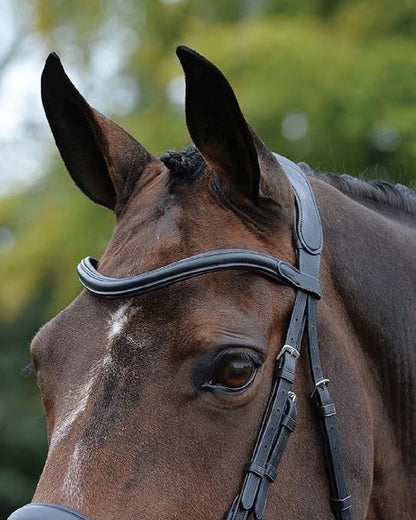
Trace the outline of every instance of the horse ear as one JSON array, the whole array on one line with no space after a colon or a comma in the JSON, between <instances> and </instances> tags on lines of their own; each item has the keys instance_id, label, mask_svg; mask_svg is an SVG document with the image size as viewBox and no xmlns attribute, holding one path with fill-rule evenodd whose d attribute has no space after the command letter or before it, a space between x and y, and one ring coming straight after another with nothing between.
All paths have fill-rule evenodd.
<instances>
[{"instance_id":1,"label":"horse ear","mask_svg":"<svg viewBox=\"0 0 416 520\"><path fill-rule=\"evenodd\" d=\"M177 55L185 72L186 84L185 104L187 125L192 139L210 167L220 175L225 177L242 194L254 202L259 194L260 171L256 149L252 136L252 132L244 118L235 95L229 83L219 69L206 59L194 51L184 46L179 46L177 50Z\"/></svg>"},{"instance_id":2,"label":"horse ear","mask_svg":"<svg viewBox=\"0 0 416 520\"><path fill-rule=\"evenodd\" d=\"M65 72L58 56L53 53L47 57L41 80L41 92L44 109L59 151L71 176L80 189L93 201L116 211L128 198L145 166L154 159L134 138L117 125L102 115L88 104L71 82Z\"/></svg>"}]
</instances>

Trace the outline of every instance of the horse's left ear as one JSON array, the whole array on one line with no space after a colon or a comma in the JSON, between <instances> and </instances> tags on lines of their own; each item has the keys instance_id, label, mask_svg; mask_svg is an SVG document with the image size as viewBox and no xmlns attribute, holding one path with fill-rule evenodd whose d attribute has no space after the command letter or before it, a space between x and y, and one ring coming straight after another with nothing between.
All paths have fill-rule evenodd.
<instances>
[{"instance_id":1,"label":"horse's left ear","mask_svg":"<svg viewBox=\"0 0 416 520\"><path fill-rule=\"evenodd\" d=\"M256 149L251 131L241 111L234 93L229 83L219 69L206 59L194 51L181 45L176 51L185 73L186 83L186 122L192 139L209 166L219 174L224 177L243 195L252 201L256 201L259 191L260 169Z\"/></svg>"}]
</instances>

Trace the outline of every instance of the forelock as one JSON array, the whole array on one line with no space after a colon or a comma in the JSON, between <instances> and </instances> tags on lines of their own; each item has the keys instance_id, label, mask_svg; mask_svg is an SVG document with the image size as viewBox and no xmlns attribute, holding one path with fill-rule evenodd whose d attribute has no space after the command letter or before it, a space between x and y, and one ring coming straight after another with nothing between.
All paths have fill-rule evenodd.
<instances>
[{"instance_id":1,"label":"forelock","mask_svg":"<svg viewBox=\"0 0 416 520\"><path fill-rule=\"evenodd\" d=\"M206 169L207 165L205 161L198 150L194 145L190 145L183 151L168 150L159 158L167 167L169 170L173 180L185 181L190 183L196 181L202 176Z\"/></svg>"}]
</instances>

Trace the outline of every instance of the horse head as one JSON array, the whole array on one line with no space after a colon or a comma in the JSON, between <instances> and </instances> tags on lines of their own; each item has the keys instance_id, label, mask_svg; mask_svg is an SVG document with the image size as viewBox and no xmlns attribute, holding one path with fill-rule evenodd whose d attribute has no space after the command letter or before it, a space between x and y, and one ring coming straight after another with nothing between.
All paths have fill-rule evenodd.
<instances>
[{"instance_id":1,"label":"horse head","mask_svg":"<svg viewBox=\"0 0 416 520\"><path fill-rule=\"evenodd\" d=\"M50 518L75 518L65 507L96 520L124 519L219 519L227 511L241 485L245 463L250 458L273 385L276 357L282 348L295 300L294 287L280 284L246 269L211 272L141 294L115 299L102 299L86 290L35 335L31 349L46 412L49 453L32 503L57 504L60 512ZM214 65L189 48L179 47L177 53L186 76L186 121L193 144L183 152L169 151L157 159L124 130L91 107L71 83L56 55L49 55L42 77L42 100L59 151L74 182L93 201L112 210L116 218L113 236L97 267L100 276L125 279L213 250L234 249L252 250L295 266L297 242L293 239L295 200L292 186L281 164L245 121L230 84ZM279 485L270 493L269 508L276 516L301 519L330 517L325 469L320 450L318 433L307 404L309 387L307 366L301 362L297 382L304 411L298 433L289 444L279 469ZM328 289L327 307L329 314L337 296ZM357 451L355 467L365 465L361 450ZM315 187L319 199L332 187ZM330 280L330 270L324 257L323 277ZM339 393L350 383L346 375L339 384ZM36 518L33 507L24 519ZM363 494L369 489L362 484Z\"/></svg>"}]
</instances>

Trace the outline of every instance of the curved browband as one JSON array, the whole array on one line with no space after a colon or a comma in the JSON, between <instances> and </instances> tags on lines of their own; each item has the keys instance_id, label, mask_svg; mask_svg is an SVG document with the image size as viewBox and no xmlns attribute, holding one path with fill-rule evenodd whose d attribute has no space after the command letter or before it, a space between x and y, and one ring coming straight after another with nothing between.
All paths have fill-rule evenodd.
<instances>
[{"instance_id":1,"label":"curved browband","mask_svg":"<svg viewBox=\"0 0 416 520\"><path fill-rule=\"evenodd\" d=\"M107 298L118 298L129 297L142 294L200 275L216 271L236 269L253 271L270 279L310 293L317 297L321 296L321 285L318 279L300 271L286 262L256 251L235 249L219 249L192 256L145 273L130 277L122 278L113 278L102 275L96 269L98 261L92 258L88 257L81 261L77 268L78 274L82 285L95 295Z\"/></svg>"},{"instance_id":2,"label":"curved browband","mask_svg":"<svg viewBox=\"0 0 416 520\"><path fill-rule=\"evenodd\" d=\"M295 196L295 221L293 236L296 251L298 268L273 257L256 251L236 249L227 249L205 252L135 276L124 278L115 278L104 276L97 271L98 261L87 257L78 266L78 275L83 286L93 294L106 298L122 298L143 294L192 277L221 270L242 269L254 272L278 283L289 285L296 289L295 301L284 345L277 357L273 379L272 389L251 457L245 466L241 488L224 520L246 520L252 512L256 520L262 520L265 509L270 485L277 477L278 466L290 434L296 426L296 397L292 390L295 378L297 360L300 354L302 339L306 333L309 354L310 370L313 387L311 397L321 428L331 490L331 506L336 520L351 520L351 500L346 487L341 450L335 418L336 410L328 390L328 380L324 377L320 358L317 331L317 301L322 293L319 278L320 260L323 242L321 222L314 195L308 179L298 165L284 157L274 154L292 184Z\"/></svg>"}]
</instances>

